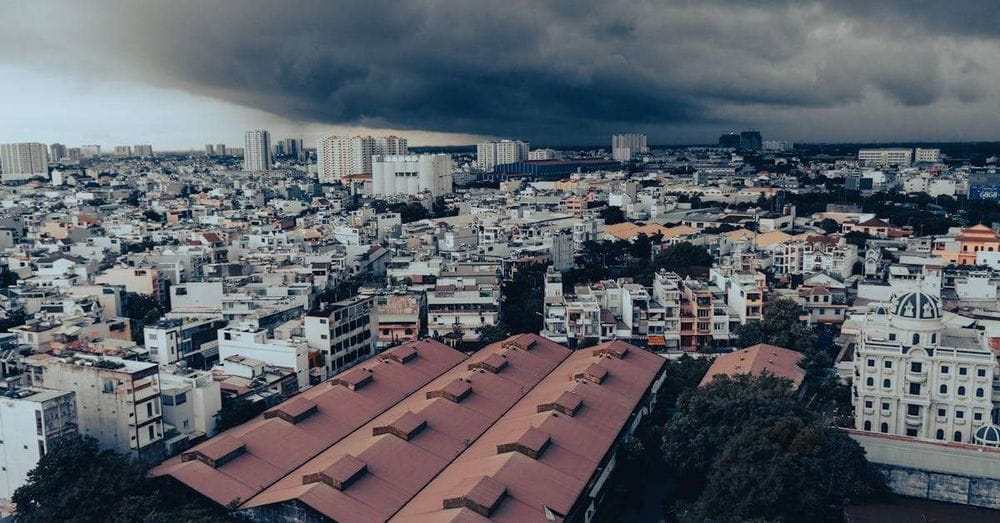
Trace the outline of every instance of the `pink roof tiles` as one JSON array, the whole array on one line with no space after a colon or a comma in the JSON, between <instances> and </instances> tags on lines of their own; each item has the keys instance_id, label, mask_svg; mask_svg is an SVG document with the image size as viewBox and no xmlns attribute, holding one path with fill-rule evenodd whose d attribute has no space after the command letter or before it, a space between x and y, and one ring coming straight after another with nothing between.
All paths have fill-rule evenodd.
<instances>
[{"instance_id":1,"label":"pink roof tiles","mask_svg":"<svg viewBox=\"0 0 1000 523\"><path fill-rule=\"evenodd\" d=\"M728 375L749 374L757 376L767 372L775 376L790 379L793 383L793 388L797 389L805 378L806 372L798 364L803 357L801 353L777 346L768 344L759 344L731 353L717 356L699 385L704 386L717 376L723 374Z\"/></svg>"},{"instance_id":2,"label":"pink roof tiles","mask_svg":"<svg viewBox=\"0 0 1000 523\"><path fill-rule=\"evenodd\" d=\"M572 353L569 349L536 335L518 336L521 346L510 343L513 337L486 347L411 395L249 500L241 507L246 510L270 510L267 506L297 500L325 517L339 521L387 520L520 400ZM366 463L366 472L347 488L338 490L325 483L303 490L303 477L312 477L347 454ZM518 443L527 449L541 450L535 433L523 430L509 442ZM497 373L486 371L478 364L501 362L505 362ZM367 507L364 512L356 512L358 506Z\"/></svg>"},{"instance_id":3,"label":"pink roof tiles","mask_svg":"<svg viewBox=\"0 0 1000 523\"><path fill-rule=\"evenodd\" d=\"M664 362L659 356L630 347L619 360L620 347L603 344L594 348L574 352L536 386L392 517L391 521L476 521L486 518L497 521L545 521L546 513L558 519L574 513L588 503L585 495L635 410L657 380ZM468 499L469 484L479 484L484 477L489 479L489 495ZM573 379L596 365L605 370L605 378L599 383L586 379ZM576 413L571 416L554 409L541 410L539 406L563 403Z\"/></svg>"},{"instance_id":4,"label":"pink roof tiles","mask_svg":"<svg viewBox=\"0 0 1000 523\"><path fill-rule=\"evenodd\" d=\"M418 353L403 365L395 361L372 358L326 383L318 385L273 408L258 418L229 430L156 467L152 473L157 476L169 475L221 505L227 505L237 500L245 501L296 468L463 361L467 356L431 339L406 344ZM219 453L228 448L236 451L219 459Z\"/></svg>"},{"instance_id":5,"label":"pink roof tiles","mask_svg":"<svg viewBox=\"0 0 1000 523\"><path fill-rule=\"evenodd\" d=\"M318 517L341 521L523 521L562 518L590 502L586 496L635 411L662 374L663 358L617 341L574 352L537 335L518 335L491 345L408 391L371 417L350 413L359 408L341 396L328 405L324 397L336 394L376 401L368 396L394 378L405 379L406 374L391 375L427 359L418 345L417 356L385 357L371 368L371 382L353 391L345 385L321 386L325 394L305 398L316 404L316 411L294 425L275 413L270 419L253 421L262 432L258 438L248 429L237 436L246 441L246 452L220 468L246 462L237 484L222 487L197 479L218 471L199 461L197 471L169 462L167 473L219 501L221 492L241 499L240 511L256 520L290 516L304 509ZM326 410L343 410L341 424L353 426L347 433L303 459L287 441L292 436L266 424L276 424L293 432L324 417ZM310 409L303 403L280 411L290 416Z\"/></svg>"}]
</instances>

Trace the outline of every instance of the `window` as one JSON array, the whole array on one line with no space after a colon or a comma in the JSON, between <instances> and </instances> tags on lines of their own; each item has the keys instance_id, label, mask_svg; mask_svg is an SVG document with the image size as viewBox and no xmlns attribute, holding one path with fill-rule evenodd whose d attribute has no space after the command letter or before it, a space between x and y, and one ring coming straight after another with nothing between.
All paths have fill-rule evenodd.
<instances>
[{"instance_id":1,"label":"window","mask_svg":"<svg viewBox=\"0 0 1000 523\"><path fill-rule=\"evenodd\" d=\"M957 410L956 409L955 414L956 419L964 419L964 411L962 410Z\"/></svg>"},{"instance_id":2,"label":"window","mask_svg":"<svg viewBox=\"0 0 1000 523\"><path fill-rule=\"evenodd\" d=\"M944 374L948 374L949 372L949 366L947 365L942 365L941 368L941 373Z\"/></svg>"},{"instance_id":3,"label":"window","mask_svg":"<svg viewBox=\"0 0 1000 523\"><path fill-rule=\"evenodd\" d=\"M979 398L983 398L984 396L984 389L982 388L977 388L976 391L976 397Z\"/></svg>"},{"instance_id":4,"label":"window","mask_svg":"<svg viewBox=\"0 0 1000 523\"><path fill-rule=\"evenodd\" d=\"M890 410L890 404L887 402L882 402L882 410L886 411Z\"/></svg>"},{"instance_id":5,"label":"window","mask_svg":"<svg viewBox=\"0 0 1000 523\"><path fill-rule=\"evenodd\" d=\"M968 374L968 368L963 366L962 366L960 367L959 368L959 375L964 376Z\"/></svg>"},{"instance_id":6,"label":"window","mask_svg":"<svg viewBox=\"0 0 1000 523\"><path fill-rule=\"evenodd\" d=\"M920 362L911 362L911 372L918 373L922 372L922 363Z\"/></svg>"},{"instance_id":7,"label":"window","mask_svg":"<svg viewBox=\"0 0 1000 523\"><path fill-rule=\"evenodd\" d=\"M915 345L920 343L920 338L919 334L915 333L912 337L912 343Z\"/></svg>"},{"instance_id":8,"label":"window","mask_svg":"<svg viewBox=\"0 0 1000 523\"><path fill-rule=\"evenodd\" d=\"M880 432L884 433L888 433L889 427L888 429L888 424L883 422L880 427Z\"/></svg>"},{"instance_id":9,"label":"window","mask_svg":"<svg viewBox=\"0 0 1000 523\"><path fill-rule=\"evenodd\" d=\"M150 424L148 427L148 435L151 440L155 438L155 433L154 424Z\"/></svg>"},{"instance_id":10,"label":"window","mask_svg":"<svg viewBox=\"0 0 1000 523\"><path fill-rule=\"evenodd\" d=\"M942 394L947 394L947 386L948 385L942 384L939 389L939 393Z\"/></svg>"},{"instance_id":11,"label":"window","mask_svg":"<svg viewBox=\"0 0 1000 523\"><path fill-rule=\"evenodd\" d=\"M980 412L975 412L974 415L973 419L976 421L982 421L983 417L983 414Z\"/></svg>"},{"instance_id":12,"label":"window","mask_svg":"<svg viewBox=\"0 0 1000 523\"><path fill-rule=\"evenodd\" d=\"M889 369L893 368L892 367L892 361L890 360L886 360L884 363L884 368Z\"/></svg>"},{"instance_id":13,"label":"window","mask_svg":"<svg viewBox=\"0 0 1000 523\"><path fill-rule=\"evenodd\" d=\"M913 428L907 428L906 431L906 435L908 436L915 437L919 434L918 433L917 429Z\"/></svg>"},{"instance_id":14,"label":"window","mask_svg":"<svg viewBox=\"0 0 1000 523\"><path fill-rule=\"evenodd\" d=\"M937 412L937 416L940 417L944 417L948 414L947 413L946 409L942 408L939 408Z\"/></svg>"},{"instance_id":15,"label":"window","mask_svg":"<svg viewBox=\"0 0 1000 523\"><path fill-rule=\"evenodd\" d=\"M932 333L931 336L931 344L936 343L936 333Z\"/></svg>"},{"instance_id":16,"label":"window","mask_svg":"<svg viewBox=\"0 0 1000 523\"><path fill-rule=\"evenodd\" d=\"M870 431L871 429L871 421L865 421L864 424L864 430L866 431Z\"/></svg>"},{"instance_id":17,"label":"window","mask_svg":"<svg viewBox=\"0 0 1000 523\"><path fill-rule=\"evenodd\" d=\"M962 442L962 434L960 431L956 431L954 434L954 441L957 442Z\"/></svg>"},{"instance_id":18,"label":"window","mask_svg":"<svg viewBox=\"0 0 1000 523\"><path fill-rule=\"evenodd\" d=\"M889 336L889 340L891 341L895 341L896 339L896 334L894 333L890 333Z\"/></svg>"},{"instance_id":19,"label":"window","mask_svg":"<svg viewBox=\"0 0 1000 523\"><path fill-rule=\"evenodd\" d=\"M865 403L865 408L873 408L873 401L869 400L866 400Z\"/></svg>"},{"instance_id":20,"label":"window","mask_svg":"<svg viewBox=\"0 0 1000 523\"><path fill-rule=\"evenodd\" d=\"M986 375L986 370L982 368L978 368L980 369L977 369L977 376L980 377L985 377Z\"/></svg>"},{"instance_id":21,"label":"window","mask_svg":"<svg viewBox=\"0 0 1000 523\"><path fill-rule=\"evenodd\" d=\"M867 361L867 366L870 367L874 367L875 365L875 360L870 358Z\"/></svg>"},{"instance_id":22,"label":"window","mask_svg":"<svg viewBox=\"0 0 1000 523\"><path fill-rule=\"evenodd\" d=\"M874 378L870 377L869 376L866 380L866 386L871 387L875 386L874 385Z\"/></svg>"},{"instance_id":23,"label":"window","mask_svg":"<svg viewBox=\"0 0 1000 523\"><path fill-rule=\"evenodd\" d=\"M959 396L965 396L966 394L966 388L963 386L959 386L957 390Z\"/></svg>"},{"instance_id":24,"label":"window","mask_svg":"<svg viewBox=\"0 0 1000 523\"><path fill-rule=\"evenodd\" d=\"M891 380L889 379L884 379L883 382L883 387L889 389L887 388L891 388Z\"/></svg>"},{"instance_id":25,"label":"window","mask_svg":"<svg viewBox=\"0 0 1000 523\"><path fill-rule=\"evenodd\" d=\"M147 410L147 416L152 418L153 414L153 407L152 402L150 402L146 404Z\"/></svg>"},{"instance_id":26,"label":"window","mask_svg":"<svg viewBox=\"0 0 1000 523\"><path fill-rule=\"evenodd\" d=\"M920 384L914 383L910 383L909 386L909 394L918 395L921 393L921 388Z\"/></svg>"},{"instance_id":27,"label":"window","mask_svg":"<svg viewBox=\"0 0 1000 523\"><path fill-rule=\"evenodd\" d=\"M908 404L907 407L907 414L912 416L916 416L920 415L920 405Z\"/></svg>"},{"instance_id":28,"label":"window","mask_svg":"<svg viewBox=\"0 0 1000 523\"><path fill-rule=\"evenodd\" d=\"M940 440L944 440L945 437L944 432L942 429L938 429L936 433L936 439Z\"/></svg>"}]
</instances>

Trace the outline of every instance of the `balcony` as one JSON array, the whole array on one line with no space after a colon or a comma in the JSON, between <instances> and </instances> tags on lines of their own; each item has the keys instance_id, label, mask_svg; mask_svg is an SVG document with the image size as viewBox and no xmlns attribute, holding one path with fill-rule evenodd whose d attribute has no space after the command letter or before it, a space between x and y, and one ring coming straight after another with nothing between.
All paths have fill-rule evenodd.
<instances>
[{"instance_id":1,"label":"balcony","mask_svg":"<svg viewBox=\"0 0 1000 523\"><path fill-rule=\"evenodd\" d=\"M927 380L927 372L918 372L906 371L906 379L911 382L916 383L925 383Z\"/></svg>"},{"instance_id":2,"label":"balcony","mask_svg":"<svg viewBox=\"0 0 1000 523\"><path fill-rule=\"evenodd\" d=\"M921 414L916 415L906 414L904 420L907 425L914 426L921 426L923 423L923 415Z\"/></svg>"}]
</instances>

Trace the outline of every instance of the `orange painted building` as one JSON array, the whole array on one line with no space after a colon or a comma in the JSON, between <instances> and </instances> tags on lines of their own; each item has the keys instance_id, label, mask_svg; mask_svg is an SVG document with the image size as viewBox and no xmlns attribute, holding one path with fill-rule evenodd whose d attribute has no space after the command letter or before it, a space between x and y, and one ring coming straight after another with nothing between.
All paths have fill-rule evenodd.
<instances>
[{"instance_id":1,"label":"orange painted building","mask_svg":"<svg viewBox=\"0 0 1000 523\"><path fill-rule=\"evenodd\" d=\"M951 245L936 242L934 248L934 254L946 262L961 265L975 265L978 252L1000 252L1000 239L995 231L983 224L979 224L972 227L962 229L959 235ZM957 244L957 251L953 246Z\"/></svg>"}]
</instances>

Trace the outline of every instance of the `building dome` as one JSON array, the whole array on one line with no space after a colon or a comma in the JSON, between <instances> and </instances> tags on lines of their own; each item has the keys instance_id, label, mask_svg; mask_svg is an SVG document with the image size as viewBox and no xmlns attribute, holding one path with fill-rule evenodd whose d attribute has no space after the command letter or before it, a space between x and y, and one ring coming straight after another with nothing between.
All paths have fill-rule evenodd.
<instances>
[{"instance_id":1,"label":"building dome","mask_svg":"<svg viewBox=\"0 0 1000 523\"><path fill-rule=\"evenodd\" d=\"M880 303L877 304L873 310L873 313L876 315L883 316L888 314L888 312L884 304Z\"/></svg>"},{"instance_id":2,"label":"building dome","mask_svg":"<svg viewBox=\"0 0 1000 523\"><path fill-rule=\"evenodd\" d=\"M993 425L984 425L976 430L973 437L975 443L982 445L994 447L1000 447L1000 427Z\"/></svg>"},{"instance_id":3,"label":"building dome","mask_svg":"<svg viewBox=\"0 0 1000 523\"><path fill-rule=\"evenodd\" d=\"M940 319L942 316L940 304L937 298L928 294L921 292L912 292L901 295L896 301L894 311L895 316L902 318L917 319L921 320L928 319Z\"/></svg>"}]
</instances>

